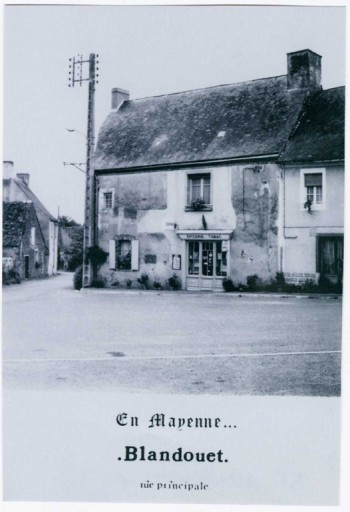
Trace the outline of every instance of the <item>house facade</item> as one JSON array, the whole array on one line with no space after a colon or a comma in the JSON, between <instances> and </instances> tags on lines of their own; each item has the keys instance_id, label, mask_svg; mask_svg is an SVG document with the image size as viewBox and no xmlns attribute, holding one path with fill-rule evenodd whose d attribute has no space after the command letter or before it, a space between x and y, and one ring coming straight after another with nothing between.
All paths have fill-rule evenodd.
<instances>
[{"instance_id":1,"label":"house facade","mask_svg":"<svg viewBox=\"0 0 350 512\"><path fill-rule=\"evenodd\" d=\"M345 88L339 87L330 90L320 91L311 98L300 123L290 138L280 160L284 173L284 193L282 198L284 211L284 232L281 247L284 254L283 268L287 281L297 283L309 279L316 281L322 276L334 283L341 283L343 276L344 218L344 140Z\"/></svg>"},{"instance_id":2,"label":"house facade","mask_svg":"<svg viewBox=\"0 0 350 512\"><path fill-rule=\"evenodd\" d=\"M96 229L98 245L110 254L108 260L99 271L108 284L135 281L146 273L150 281L164 285L174 274L184 290L222 290L223 278L230 278L236 284L246 284L247 278L254 275L264 282L272 281L278 272L288 272L292 281L296 274L318 273L315 266L308 265L302 255L310 247L301 242L307 231L299 235L297 244L293 246L293 224L298 225L302 231L312 215L316 223L316 215L303 207L306 200L298 188L298 209L296 213L295 176L316 189L312 209L316 209L318 185L311 185L319 179L321 165L314 154L304 160L296 154L293 145L301 137L306 114L313 104L311 100L323 93L321 85L321 57L309 50L287 54L287 75L131 101L127 91L116 89L112 90L112 111L101 128L94 161L96 188ZM319 217L317 222L331 222L326 212L324 218ZM315 168L315 172L306 172L307 167ZM341 175L343 167L335 163ZM337 223L343 217L339 210ZM306 257L313 261L313 252Z\"/></svg>"},{"instance_id":3,"label":"house facade","mask_svg":"<svg viewBox=\"0 0 350 512\"><path fill-rule=\"evenodd\" d=\"M43 277L47 275L47 267L48 251L35 210L34 205L28 202L3 202L3 265L4 281L11 270L22 279L30 279Z\"/></svg>"},{"instance_id":4,"label":"house facade","mask_svg":"<svg viewBox=\"0 0 350 512\"><path fill-rule=\"evenodd\" d=\"M13 161L5 161L3 164L3 202L31 202L34 206L35 210L48 251L48 257L46 262L47 268L46 274L50 276L56 274L57 270L58 238L58 224L57 220L46 208L32 191L29 187L30 174L26 173L19 173L15 174Z\"/></svg>"}]
</instances>

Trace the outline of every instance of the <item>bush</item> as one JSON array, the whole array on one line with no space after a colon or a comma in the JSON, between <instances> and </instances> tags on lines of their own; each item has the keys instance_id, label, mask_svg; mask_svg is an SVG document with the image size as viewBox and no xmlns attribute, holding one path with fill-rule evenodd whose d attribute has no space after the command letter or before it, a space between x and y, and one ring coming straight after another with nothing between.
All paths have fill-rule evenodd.
<instances>
[{"instance_id":1,"label":"bush","mask_svg":"<svg viewBox=\"0 0 350 512\"><path fill-rule=\"evenodd\" d=\"M168 280L168 283L171 288L171 289L176 290L180 288L180 282L179 282L177 274L174 273Z\"/></svg>"},{"instance_id":2,"label":"bush","mask_svg":"<svg viewBox=\"0 0 350 512\"><path fill-rule=\"evenodd\" d=\"M277 272L276 275L275 280L275 284L278 286L284 286L285 284L285 280L284 273L282 272Z\"/></svg>"},{"instance_id":3,"label":"bush","mask_svg":"<svg viewBox=\"0 0 350 512\"><path fill-rule=\"evenodd\" d=\"M93 247L89 247L86 251L86 257L87 261L91 262L94 267L98 267L105 263L107 259L108 255L108 253L106 252L98 246L91 246Z\"/></svg>"},{"instance_id":4,"label":"bush","mask_svg":"<svg viewBox=\"0 0 350 512\"><path fill-rule=\"evenodd\" d=\"M226 293L227 292L232 292L236 290L236 289L233 283L232 279L228 278L224 278L222 282L222 285Z\"/></svg>"},{"instance_id":5,"label":"bush","mask_svg":"<svg viewBox=\"0 0 350 512\"><path fill-rule=\"evenodd\" d=\"M142 285L144 289L148 289L149 277L146 273L143 273L137 280L138 283Z\"/></svg>"},{"instance_id":6,"label":"bush","mask_svg":"<svg viewBox=\"0 0 350 512\"><path fill-rule=\"evenodd\" d=\"M256 291L257 289L257 287L258 275L254 274L255 275L251 275L247 276L247 286L249 291Z\"/></svg>"},{"instance_id":7,"label":"bush","mask_svg":"<svg viewBox=\"0 0 350 512\"><path fill-rule=\"evenodd\" d=\"M106 285L106 280L102 277L96 277L96 278L92 283L92 287L97 288L104 288Z\"/></svg>"},{"instance_id":8,"label":"bush","mask_svg":"<svg viewBox=\"0 0 350 512\"><path fill-rule=\"evenodd\" d=\"M301 289L301 291L304 292L309 293L313 293L318 291L318 287L314 281L310 279L308 279L302 284Z\"/></svg>"},{"instance_id":9,"label":"bush","mask_svg":"<svg viewBox=\"0 0 350 512\"><path fill-rule=\"evenodd\" d=\"M125 283L128 289L129 287L129 290L132 286L133 281L131 279L127 279L125 282Z\"/></svg>"},{"instance_id":10,"label":"bush","mask_svg":"<svg viewBox=\"0 0 350 512\"><path fill-rule=\"evenodd\" d=\"M80 290L82 287L82 281L83 275L82 268L81 266L76 269L76 270L73 277L73 281L74 289L76 290Z\"/></svg>"},{"instance_id":11,"label":"bush","mask_svg":"<svg viewBox=\"0 0 350 512\"><path fill-rule=\"evenodd\" d=\"M119 279L114 279L113 281L112 279L111 286L114 287L118 287L120 284L118 280Z\"/></svg>"},{"instance_id":12,"label":"bush","mask_svg":"<svg viewBox=\"0 0 350 512\"><path fill-rule=\"evenodd\" d=\"M13 269L10 270L2 272L2 279L3 285L20 284L21 282L21 277L19 273Z\"/></svg>"}]
</instances>

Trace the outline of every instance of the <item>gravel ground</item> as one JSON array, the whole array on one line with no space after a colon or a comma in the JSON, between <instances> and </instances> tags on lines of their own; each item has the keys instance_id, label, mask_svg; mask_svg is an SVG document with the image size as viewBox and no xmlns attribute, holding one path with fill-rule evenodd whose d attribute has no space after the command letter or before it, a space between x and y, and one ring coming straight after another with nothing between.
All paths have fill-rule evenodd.
<instances>
[{"instance_id":1,"label":"gravel ground","mask_svg":"<svg viewBox=\"0 0 350 512\"><path fill-rule=\"evenodd\" d=\"M4 387L11 389L108 389L117 391L204 394L338 396L340 392L341 334L341 299L315 297L315 300L291 296L262 296L153 291L93 290L77 292L72 289L72 274L63 274L54 278L5 287L3 297L3 351Z\"/></svg>"}]
</instances>

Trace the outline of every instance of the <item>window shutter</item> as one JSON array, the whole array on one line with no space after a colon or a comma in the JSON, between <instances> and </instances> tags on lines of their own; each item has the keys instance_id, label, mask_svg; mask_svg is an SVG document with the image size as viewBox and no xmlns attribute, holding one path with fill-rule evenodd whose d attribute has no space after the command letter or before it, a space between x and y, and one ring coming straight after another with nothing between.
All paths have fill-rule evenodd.
<instances>
[{"instance_id":1,"label":"window shutter","mask_svg":"<svg viewBox=\"0 0 350 512\"><path fill-rule=\"evenodd\" d=\"M306 174L304 175L305 181L305 186L322 186L322 173L314 173L312 174Z\"/></svg>"},{"instance_id":2,"label":"window shutter","mask_svg":"<svg viewBox=\"0 0 350 512\"><path fill-rule=\"evenodd\" d=\"M134 270L139 270L139 240L132 240L131 243L131 249L132 247L131 256L131 269Z\"/></svg>"},{"instance_id":3,"label":"window shutter","mask_svg":"<svg viewBox=\"0 0 350 512\"><path fill-rule=\"evenodd\" d=\"M115 240L109 240L109 268L111 269L115 269L116 267L116 244Z\"/></svg>"}]
</instances>

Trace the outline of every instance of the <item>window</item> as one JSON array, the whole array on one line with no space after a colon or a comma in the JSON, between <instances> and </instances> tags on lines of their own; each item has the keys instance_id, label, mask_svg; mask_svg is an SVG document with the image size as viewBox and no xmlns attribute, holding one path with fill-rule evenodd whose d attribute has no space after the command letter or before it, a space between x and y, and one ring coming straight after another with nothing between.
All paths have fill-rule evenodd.
<instances>
[{"instance_id":1,"label":"window","mask_svg":"<svg viewBox=\"0 0 350 512\"><path fill-rule=\"evenodd\" d=\"M210 206L211 202L211 176L209 172L205 174L192 174L188 175L187 201L187 205L193 209L201 209L202 206Z\"/></svg>"},{"instance_id":2,"label":"window","mask_svg":"<svg viewBox=\"0 0 350 512\"><path fill-rule=\"evenodd\" d=\"M35 227L31 227L30 242L30 243L33 247L35 245L36 237L36 229Z\"/></svg>"},{"instance_id":3,"label":"window","mask_svg":"<svg viewBox=\"0 0 350 512\"><path fill-rule=\"evenodd\" d=\"M107 209L111 209L112 207L112 192L105 192L104 195L104 208Z\"/></svg>"},{"instance_id":4,"label":"window","mask_svg":"<svg viewBox=\"0 0 350 512\"><path fill-rule=\"evenodd\" d=\"M119 270L131 270L131 241L129 240L121 240L117 242L116 261L116 268Z\"/></svg>"},{"instance_id":5,"label":"window","mask_svg":"<svg viewBox=\"0 0 350 512\"><path fill-rule=\"evenodd\" d=\"M311 174L304 174L305 185L306 189L306 200L311 202L313 204L322 204L322 173L313 173Z\"/></svg>"},{"instance_id":6,"label":"window","mask_svg":"<svg viewBox=\"0 0 350 512\"><path fill-rule=\"evenodd\" d=\"M111 269L123 271L135 270L139 270L139 241L132 239L133 237L126 235L122 235L118 237L117 236L117 240L109 240L109 268Z\"/></svg>"},{"instance_id":7,"label":"window","mask_svg":"<svg viewBox=\"0 0 350 512\"><path fill-rule=\"evenodd\" d=\"M300 208L304 211L309 204L311 210L324 210L326 206L326 170L323 168L310 168L308 169L301 169L300 174Z\"/></svg>"}]
</instances>

